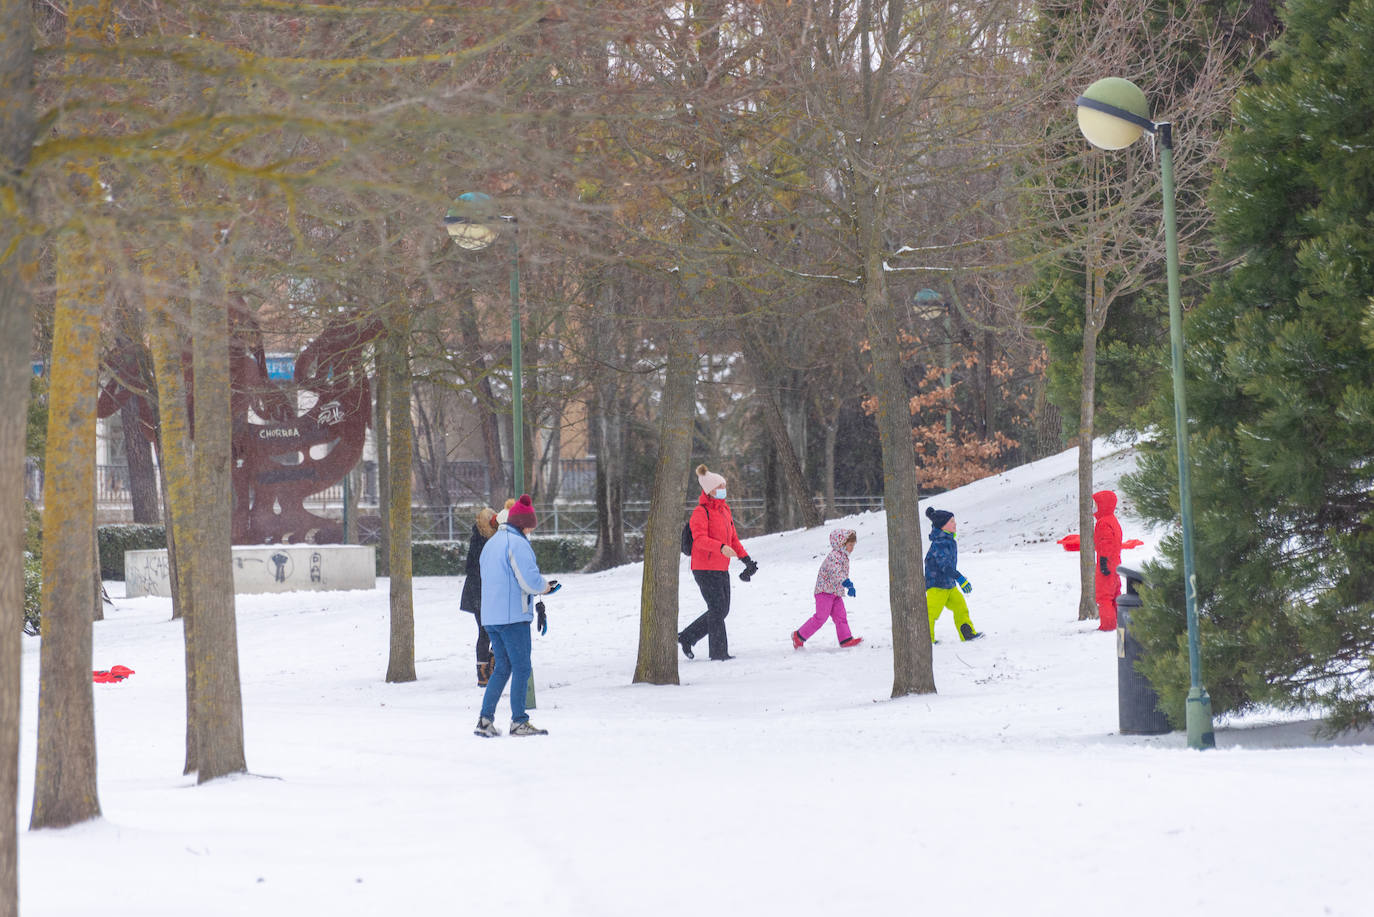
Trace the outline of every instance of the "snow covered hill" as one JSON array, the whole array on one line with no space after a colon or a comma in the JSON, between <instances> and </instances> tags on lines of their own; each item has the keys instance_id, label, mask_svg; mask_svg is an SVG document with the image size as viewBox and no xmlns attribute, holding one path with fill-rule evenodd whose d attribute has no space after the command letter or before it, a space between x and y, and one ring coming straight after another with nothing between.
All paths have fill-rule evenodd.
<instances>
[{"instance_id":1,"label":"snow covered hill","mask_svg":"<svg viewBox=\"0 0 1374 917\"><path fill-rule=\"evenodd\" d=\"M550 737L477 739L472 618L456 609L461 578L425 578L416 582L417 683L386 685L387 583L369 592L240 596L238 610L249 775L198 786L183 775L182 635L164 598L120 599L95 630L96 668L125 664L137 673L123 683L96 685L102 820L72 829L20 835L21 914L294 915L304 914L811 915L1367 915L1373 895L1365 868L1374 831L1370 737L1315 743L1307 726L1275 717L1219 726L1217 751L1191 752L1180 733L1146 739L1117 734L1115 636L1076 619L1076 558L1054 542L1074 528L1075 453L1071 451L934 498L959 518L960 569L972 580L971 615L987 639L960 644L946 613L933 651L938 694L893 700L884 516L873 512L834 522L858 530L849 618L865 644L841 650L829 625L797 652L787 637L811 612L811 591L828 529L782 533L745 542L761 570L750 584L733 580L729 663L680 660L681 686L631 685L638 639L639 566L570 577L549 604L549 635L535 638L536 722ZM34 760L38 641L25 638L20 826L27 825ZM1133 466L1132 450L1099 445L1096 479L1108 487ZM684 561L680 590L684 625L703 608ZM1125 534L1146 541L1127 561L1145 560L1157 540L1123 509Z\"/></svg>"}]
</instances>

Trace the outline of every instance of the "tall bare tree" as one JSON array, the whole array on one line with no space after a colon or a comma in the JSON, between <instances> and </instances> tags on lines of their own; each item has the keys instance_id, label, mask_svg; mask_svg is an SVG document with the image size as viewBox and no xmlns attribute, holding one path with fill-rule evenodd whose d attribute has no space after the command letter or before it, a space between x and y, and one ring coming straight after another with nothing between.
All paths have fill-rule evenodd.
<instances>
[{"instance_id":1,"label":"tall bare tree","mask_svg":"<svg viewBox=\"0 0 1374 917\"><path fill-rule=\"evenodd\" d=\"M695 415L695 397L698 367L698 350L695 336L689 324L688 294L685 289L676 291L678 321L669 326L664 386L660 410L660 432L649 518L645 530L645 552L641 591L640 635L634 683L679 684L677 665L678 601L684 470L690 463Z\"/></svg>"},{"instance_id":2,"label":"tall bare tree","mask_svg":"<svg viewBox=\"0 0 1374 917\"><path fill-rule=\"evenodd\" d=\"M197 781L201 783L246 770L232 559L232 467L229 351L230 347L228 298L223 286L223 245L215 243L203 226L199 236L210 276L192 298L193 436L194 524L192 538L192 653L186 664L194 669L196 724Z\"/></svg>"},{"instance_id":3,"label":"tall bare tree","mask_svg":"<svg viewBox=\"0 0 1374 917\"><path fill-rule=\"evenodd\" d=\"M387 439L389 480L386 516L389 533L390 631L387 682L408 682L416 680L411 544L412 459L410 363L408 353L410 338L409 309L402 305L395 308L385 344L388 405L387 415L391 422Z\"/></svg>"},{"instance_id":4,"label":"tall bare tree","mask_svg":"<svg viewBox=\"0 0 1374 917\"><path fill-rule=\"evenodd\" d=\"M27 0L0 0L0 19L6 26L0 33L0 398L8 409L0 413L0 814L0 917L18 917L18 874L17 811L21 665L21 625L24 603L23 582L25 429L31 371L33 243L35 233L31 177L27 168L35 138L32 4Z\"/></svg>"},{"instance_id":5,"label":"tall bare tree","mask_svg":"<svg viewBox=\"0 0 1374 917\"><path fill-rule=\"evenodd\" d=\"M172 287L159 258L145 260L145 306L149 314L148 330L158 404L160 469L165 483L166 533L172 589L173 617L181 619L186 661L195 660L194 571L191 525L194 519L193 445L183 358L187 336L182 333L169 298ZM185 665L185 704L186 714L184 774L194 772L198 762L197 740L196 665ZM188 269L185 276L196 277L197 271Z\"/></svg>"},{"instance_id":6,"label":"tall bare tree","mask_svg":"<svg viewBox=\"0 0 1374 917\"><path fill-rule=\"evenodd\" d=\"M94 705L92 683L93 622L98 608L98 595L92 585L98 569L95 547L95 422L99 377L100 330L107 285L95 221L83 218L99 206L103 193L98 159L77 157L67 162L60 181L69 203L70 221L56 240L56 302L44 488L43 609L37 757L31 827L63 827L99 816L100 811L96 781ZM108 24L109 2L91 2L69 6L65 64L69 79L85 77ZM76 116L67 129L76 138L92 133L95 127L89 114Z\"/></svg>"}]
</instances>

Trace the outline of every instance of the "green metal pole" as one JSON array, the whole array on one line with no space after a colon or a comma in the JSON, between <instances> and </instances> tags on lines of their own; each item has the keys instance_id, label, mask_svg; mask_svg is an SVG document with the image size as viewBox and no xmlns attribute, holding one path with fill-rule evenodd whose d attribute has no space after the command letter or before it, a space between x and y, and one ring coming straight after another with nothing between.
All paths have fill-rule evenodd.
<instances>
[{"instance_id":1,"label":"green metal pole","mask_svg":"<svg viewBox=\"0 0 1374 917\"><path fill-rule=\"evenodd\" d=\"M512 358L513 489L515 497L525 493L523 434L523 366L519 287L519 266L518 227L512 219L511 241L512 239L510 278ZM527 709L536 709L536 692L532 669L527 683L525 705Z\"/></svg>"},{"instance_id":2,"label":"green metal pole","mask_svg":"<svg viewBox=\"0 0 1374 917\"><path fill-rule=\"evenodd\" d=\"M518 229L512 225L511 237L512 245L510 279L511 305L512 387L513 434L512 443L513 465L513 494L517 497L525 492L523 438L523 401L522 382L523 368L519 287L519 266Z\"/></svg>"},{"instance_id":3,"label":"green metal pole","mask_svg":"<svg viewBox=\"0 0 1374 917\"><path fill-rule=\"evenodd\" d=\"M1160 145L1170 325L1171 356L1176 434L1183 558L1190 669L1190 688L1186 703L1185 715L1189 748L1201 749L1215 748L1211 701L1201 682L1197 605L1197 586L1194 562L1187 419L1183 365L1183 341L1174 183L1172 131L1170 123L1164 122L1154 126Z\"/></svg>"}]
</instances>

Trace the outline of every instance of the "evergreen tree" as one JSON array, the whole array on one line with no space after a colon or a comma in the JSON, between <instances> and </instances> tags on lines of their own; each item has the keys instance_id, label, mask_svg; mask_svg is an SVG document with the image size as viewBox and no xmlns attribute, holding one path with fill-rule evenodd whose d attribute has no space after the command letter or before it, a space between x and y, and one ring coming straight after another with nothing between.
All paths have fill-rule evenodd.
<instances>
[{"instance_id":1,"label":"evergreen tree","mask_svg":"<svg viewBox=\"0 0 1374 917\"><path fill-rule=\"evenodd\" d=\"M1325 708L1332 730L1374 721L1374 687L1368 669L1374 650L1374 503L1370 477L1374 443L1374 173L1374 4L1367 0L1295 0L1286 10L1287 29L1255 84L1242 94L1228 139L1228 164L1212 189L1216 225L1226 253L1240 259L1190 317L1187 331L1198 592L1204 680L1217 713L1240 711L1258 705ZM1154 583L1134 628L1148 649L1143 669L1161 695L1164 710L1181 722L1188 682L1179 544L1173 539L1150 573ZM1167 432L1154 444L1128 489L1141 513L1160 521L1177 517L1173 444ZM1160 401L1158 429L1171 432L1168 403Z\"/></svg>"}]
</instances>

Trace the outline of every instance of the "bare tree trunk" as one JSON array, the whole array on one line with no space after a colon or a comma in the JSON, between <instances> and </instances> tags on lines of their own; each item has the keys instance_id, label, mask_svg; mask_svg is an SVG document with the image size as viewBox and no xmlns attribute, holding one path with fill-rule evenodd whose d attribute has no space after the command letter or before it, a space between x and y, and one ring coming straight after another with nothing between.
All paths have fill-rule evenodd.
<instances>
[{"instance_id":1,"label":"bare tree trunk","mask_svg":"<svg viewBox=\"0 0 1374 917\"><path fill-rule=\"evenodd\" d=\"M543 459L541 463L546 469L544 477L543 502L552 502L557 499L561 488L561 441L563 401L557 404L557 411L551 423Z\"/></svg>"},{"instance_id":2,"label":"bare tree trunk","mask_svg":"<svg viewBox=\"0 0 1374 917\"><path fill-rule=\"evenodd\" d=\"M389 661L385 679L388 683L416 681L411 542L412 456L409 354L409 314L403 307L397 309L385 342L387 375L388 413L392 421L388 457L389 480L387 506L390 590L390 624Z\"/></svg>"},{"instance_id":3,"label":"bare tree trunk","mask_svg":"<svg viewBox=\"0 0 1374 917\"><path fill-rule=\"evenodd\" d=\"M626 496L625 489L626 472L625 451L627 446L625 426L623 418L628 415L630 407L618 404L611 409L613 413L605 418L603 440L609 453L605 469L605 490L607 525L611 546L611 555L615 563L624 563L626 559L624 508ZM616 397L623 401L628 401L623 392L617 390Z\"/></svg>"},{"instance_id":4,"label":"bare tree trunk","mask_svg":"<svg viewBox=\"0 0 1374 917\"><path fill-rule=\"evenodd\" d=\"M158 471L153 460L153 451L149 436L152 431L145 430L139 409L140 398L128 398L119 406L124 449L129 481L133 522L137 524L156 524L159 520ZM140 386L143 382L151 383L145 344L142 315L135 309L124 303L119 309L118 322L121 331L115 346L132 349L138 354L139 379L124 380L126 386ZM155 395L154 391L146 391L140 395L151 403Z\"/></svg>"},{"instance_id":5,"label":"bare tree trunk","mask_svg":"<svg viewBox=\"0 0 1374 917\"><path fill-rule=\"evenodd\" d=\"M834 419L828 419L824 429L824 497L827 519L838 517L840 514L836 505L835 478L836 465L835 461L838 433L838 422Z\"/></svg>"},{"instance_id":6,"label":"bare tree trunk","mask_svg":"<svg viewBox=\"0 0 1374 917\"><path fill-rule=\"evenodd\" d=\"M585 569L592 572L624 564L627 559L624 537L623 506L624 499L623 430L619 418L612 413L617 407L606 408L606 399L618 397L614 387L607 382L597 386L597 395L589 407L589 444L596 457L595 499L597 512L597 539L595 556Z\"/></svg>"},{"instance_id":7,"label":"bare tree trunk","mask_svg":"<svg viewBox=\"0 0 1374 917\"><path fill-rule=\"evenodd\" d=\"M754 397L761 411L785 485L785 491L790 498L788 502L791 511L782 516L788 526L798 519L803 527L813 528L822 524L823 520L808 491L801 465L786 427L785 420L771 392L762 387L756 387Z\"/></svg>"},{"instance_id":8,"label":"bare tree trunk","mask_svg":"<svg viewBox=\"0 0 1374 917\"><path fill-rule=\"evenodd\" d=\"M390 438L391 420L389 406L391 395L390 364L388 354L388 343L384 341L376 349L376 380L374 429L377 461L378 504L382 522L379 528L378 563L380 575L390 576L391 550L390 492L391 482L390 457L391 451Z\"/></svg>"},{"instance_id":9,"label":"bare tree trunk","mask_svg":"<svg viewBox=\"0 0 1374 917\"><path fill-rule=\"evenodd\" d=\"M97 789L92 680L92 578L98 562L95 556L95 421L98 386L100 319L104 297L103 263L86 233L71 233L57 247L57 293L44 488L43 608L37 756L31 828L62 827L97 817L100 813ZM95 164L88 164L83 176L74 175L76 186L97 187Z\"/></svg>"},{"instance_id":10,"label":"bare tree trunk","mask_svg":"<svg viewBox=\"0 0 1374 917\"><path fill-rule=\"evenodd\" d=\"M1105 310L1102 306L1104 293L1102 266L1091 250L1085 264L1086 291L1082 352L1079 428L1078 432L1079 450L1077 463L1080 548L1079 556L1080 592L1078 620L1090 620L1098 617L1095 595L1095 560L1092 546L1093 526L1093 445L1095 421L1095 378L1097 341L1105 319Z\"/></svg>"},{"instance_id":11,"label":"bare tree trunk","mask_svg":"<svg viewBox=\"0 0 1374 917\"><path fill-rule=\"evenodd\" d=\"M478 393L477 402L484 452L489 471L490 490L488 496L491 507L501 507L508 491L501 451L499 427L490 381L487 375L487 363L481 341L471 294L469 289L466 307L459 309L459 328L464 347L481 373L477 386Z\"/></svg>"},{"instance_id":12,"label":"bare tree trunk","mask_svg":"<svg viewBox=\"0 0 1374 917\"><path fill-rule=\"evenodd\" d=\"M677 654L678 597L684 473L690 465L696 408L695 398L698 364L697 346L685 321L673 324L661 405L659 449L648 521L645 528L645 553L642 580L640 634L634 683L678 684Z\"/></svg>"},{"instance_id":13,"label":"bare tree trunk","mask_svg":"<svg viewBox=\"0 0 1374 917\"><path fill-rule=\"evenodd\" d=\"M755 379L754 400L758 404L773 448L772 452L782 473L785 494L789 497L784 506L769 507L776 510L783 527L790 528L797 524L807 528L819 526L823 521L809 493L796 442L788 428L788 423L773 391L782 373L777 367L778 360L770 358L767 349L755 331L745 326L740 336Z\"/></svg>"},{"instance_id":14,"label":"bare tree trunk","mask_svg":"<svg viewBox=\"0 0 1374 917\"><path fill-rule=\"evenodd\" d=\"M194 639L194 555L192 528L195 516L192 443L183 359L184 342L171 313L163 275L155 263L145 270L145 285L149 316L149 340L152 353L158 400L160 469L164 479L166 532L172 587L173 618L182 619L185 665L185 699L186 717L184 774L195 772L199 756L196 739L199 732Z\"/></svg>"},{"instance_id":15,"label":"bare tree trunk","mask_svg":"<svg viewBox=\"0 0 1374 917\"><path fill-rule=\"evenodd\" d=\"M435 445L435 425L431 422L423 400L415 390L415 386L410 384L414 415L418 415L419 425L419 436L425 447L423 451L417 449L414 457L421 479L421 483L427 506L449 506L449 495L444 484L444 466L447 460L446 452ZM414 427L412 423L411 439L414 444ZM442 431L442 413L438 426Z\"/></svg>"},{"instance_id":16,"label":"bare tree trunk","mask_svg":"<svg viewBox=\"0 0 1374 917\"><path fill-rule=\"evenodd\" d=\"M893 634L894 676L892 696L935 692L929 623L926 608L924 571L921 561L921 531L919 523L919 496L908 397L901 369L896 317L885 290L880 255L875 242L865 289L866 310L873 358L874 390L877 402L877 420L882 454L889 561L890 610Z\"/></svg>"},{"instance_id":17,"label":"bare tree trunk","mask_svg":"<svg viewBox=\"0 0 1374 917\"><path fill-rule=\"evenodd\" d=\"M121 406L120 413L130 486L133 522L139 524L156 524L159 520L159 513L157 489L157 471L153 458L151 445L142 432L138 414L137 402L131 398Z\"/></svg>"},{"instance_id":18,"label":"bare tree trunk","mask_svg":"<svg viewBox=\"0 0 1374 917\"><path fill-rule=\"evenodd\" d=\"M102 575L102 568L99 550L99 529L95 522L94 504L92 504L92 517L89 535L91 542L91 555L93 562L91 569L91 605L92 621L99 621L103 620L104 593Z\"/></svg>"},{"instance_id":19,"label":"bare tree trunk","mask_svg":"<svg viewBox=\"0 0 1374 917\"><path fill-rule=\"evenodd\" d=\"M232 466L228 312L217 275L214 282L199 289L192 302L192 351L195 448L192 469L195 515L191 538L193 561L192 659L187 659L194 671L198 732L195 740L197 783L246 771L232 560ZM215 252L210 244L199 246L200 251Z\"/></svg>"},{"instance_id":20,"label":"bare tree trunk","mask_svg":"<svg viewBox=\"0 0 1374 917\"><path fill-rule=\"evenodd\" d=\"M854 203L857 237L862 259L865 319L872 353L876 415L882 453L889 559L889 582L894 664L893 697L935 692L929 623L927 618L919 516L919 494L908 394L902 371L897 313L886 286L882 234L885 221L885 186L872 175L860 173L855 176ZM878 71L869 71L874 59L866 52L873 23L871 2L864 0L859 11L864 51L861 57L865 127L853 160L860 163L877 162L881 157L872 138L882 137L882 100L895 56L895 31L878 36L887 45ZM885 4L889 31L903 20L905 4L891 0Z\"/></svg>"},{"instance_id":21,"label":"bare tree trunk","mask_svg":"<svg viewBox=\"0 0 1374 917\"><path fill-rule=\"evenodd\" d=\"M32 299L26 278L33 273L32 202L27 166L35 136L33 101L33 48L35 44L30 0L0 0L0 19L6 26L0 33L0 97L7 101L0 109L0 173L6 176L13 193L0 195L0 396L7 409L0 413L0 547L0 814L0 917L18 917L18 854L17 829L21 664L21 632L23 587L25 428L31 373Z\"/></svg>"},{"instance_id":22,"label":"bare tree trunk","mask_svg":"<svg viewBox=\"0 0 1374 917\"><path fill-rule=\"evenodd\" d=\"M92 679L92 582L98 562L95 553L95 433L101 318L105 294L104 262L86 224L56 240L57 293L44 486L44 526L42 632L37 755L31 827L61 827L97 817L100 812L97 790ZM90 69L89 55L72 49L99 43L109 14L108 0L69 4L67 31L67 74L78 76ZM97 160L74 160L67 168L67 187L75 203L98 200L102 193ZM91 126L78 119L78 133Z\"/></svg>"},{"instance_id":23,"label":"bare tree trunk","mask_svg":"<svg viewBox=\"0 0 1374 917\"><path fill-rule=\"evenodd\" d=\"M624 483L624 439L620 401L621 387L610 365L615 358L612 342L618 339L616 326L622 303L622 289L618 272L605 271L600 276L601 286L599 298L603 306L594 313L590 345L593 353L592 398L588 406L589 444L596 459L596 484L597 534L596 553L586 569L590 572L609 568L626 563L623 518Z\"/></svg>"},{"instance_id":24,"label":"bare tree trunk","mask_svg":"<svg viewBox=\"0 0 1374 917\"><path fill-rule=\"evenodd\" d=\"M358 544L358 517L360 494L362 487L362 464L357 464L349 471L346 480L349 485L347 497L345 504L346 522L344 529L344 544Z\"/></svg>"}]
</instances>

